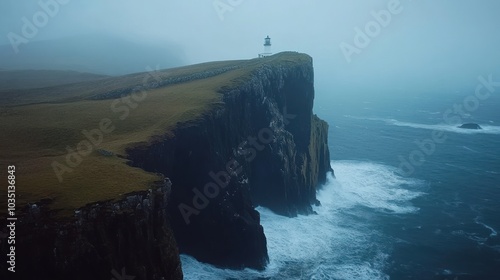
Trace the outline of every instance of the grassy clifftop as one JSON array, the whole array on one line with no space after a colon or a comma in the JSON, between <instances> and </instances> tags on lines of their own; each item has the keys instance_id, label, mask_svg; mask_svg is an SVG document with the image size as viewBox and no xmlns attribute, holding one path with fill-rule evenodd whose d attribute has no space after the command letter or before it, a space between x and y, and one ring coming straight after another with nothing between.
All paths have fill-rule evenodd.
<instances>
[{"instance_id":1,"label":"grassy clifftop","mask_svg":"<svg viewBox=\"0 0 500 280\"><path fill-rule=\"evenodd\" d=\"M285 66L310 62L310 56L296 53L282 53L267 58L247 60L214 62L146 73L140 73L88 82L38 89L0 91L0 164L6 177L6 165L16 165L16 196L18 208L28 203L47 199L51 201L51 208L67 215L75 209L97 201L120 199L127 193L147 189L154 182L162 178L158 175L126 165L126 149L167 137L174 137L173 130L180 124L197 120L218 106L223 106L220 92L223 88L234 87L247 79L252 71L265 64L277 64ZM0 213L4 213L6 208L4 200L0 203ZM0 195L4 196L7 189L2 189Z\"/></svg>"},{"instance_id":2,"label":"grassy clifftop","mask_svg":"<svg viewBox=\"0 0 500 280\"><path fill-rule=\"evenodd\" d=\"M102 79L108 77L108 76L73 71L53 70L16 70L10 71L4 70L0 70L0 90L27 89L34 88L49 87L58 85L69 84L80 82L91 81Z\"/></svg>"}]
</instances>

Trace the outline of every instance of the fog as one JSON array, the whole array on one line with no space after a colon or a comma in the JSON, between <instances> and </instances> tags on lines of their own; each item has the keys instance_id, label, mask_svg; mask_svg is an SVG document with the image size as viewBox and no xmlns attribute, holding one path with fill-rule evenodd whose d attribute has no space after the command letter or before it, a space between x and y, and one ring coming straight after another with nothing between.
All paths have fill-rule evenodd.
<instances>
[{"instance_id":1,"label":"fog","mask_svg":"<svg viewBox=\"0 0 500 280\"><path fill-rule=\"evenodd\" d=\"M245 0L196 1L192 0L163 1L84 1L60 0L57 9L27 42L18 45L19 53L15 52L10 41L13 32L22 37L23 16L32 22L37 12L44 10L37 1L22 1L11 0L0 2L0 44L10 46L2 49L3 54L11 57L20 56L31 44L40 41L95 34L114 37L145 46L165 46L165 53L175 49L178 60L170 65L159 65L164 67L218 60L255 58L263 49L263 38L268 35L272 38L272 49L274 53L287 50L307 53L314 58L316 83L319 98L350 96L357 94L380 96L404 90L413 89L422 93L429 92L435 93L437 88L449 93L473 89L479 75L498 74L500 60L499 1L413 0L342 1L322 0L313 1L297 0L250 1ZM359 36L369 38L360 44ZM120 48L116 48L116 56L120 57ZM0 62L0 68L10 68ZM347 45L351 46L350 53L346 52ZM125 61L129 53L122 56ZM45 4L51 0L41 0ZM358 35L360 29L364 35Z\"/></svg>"}]
</instances>

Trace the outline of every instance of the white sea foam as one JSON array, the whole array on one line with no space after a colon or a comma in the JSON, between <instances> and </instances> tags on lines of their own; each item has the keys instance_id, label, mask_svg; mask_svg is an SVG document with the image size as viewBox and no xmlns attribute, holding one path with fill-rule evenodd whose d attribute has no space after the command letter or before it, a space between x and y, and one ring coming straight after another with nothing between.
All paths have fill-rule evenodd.
<instances>
[{"instance_id":1,"label":"white sea foam","mask_svg":"<svg viewBox=\"0 0 500 280\"><path fill-rule=\"evenodd\" d=\"M473 232L469 232L462 230L457 230L450 232L454 235L459 236L463 236L473 241L477 242L477 244L481 245L485 245L485 242L490 238L496 237L498 234L496 230L492 227L488 225L481 221L481 217L477 216L474 220L475 223L482 226L491 232L490 233L487 237L482 233Z\"/></svg>"},{"instance_id":2,"label":"white sea foam","mask_svg":"<svg viewBox=\"0 0 500 280\"><path fill-rule=\"evenodd\" d=\"M464 145L461 147L469 151L477 153L479 152L475 150L468 147Z\"/></svg>"},{"instance_id":3,"label":"white sea foam","mask_svg":"<svg viewBox=\"0 0 500 280\"><path fill-rule=\"evenodd\" d=\"M459 128L458 125L452 125L443 123L437 124L426 124L407 122L400 121L395 119L385 118L367 118L344 115L350 118L368 120L377 121L381 121L391 125L403 127L410 127L412 128L423 129L441 131L456 133L467 134L500 134L500 126L497 126L481 124L482 129L467 129Z\"/></svg>"},{"instance_id":4,"label":"white sea foam","mask_svg":"<svg viewBox=\"0 0 500 280\"><path fill-rule=\"evenodd\" d=\"M403 213L415 212L417 209L407 202L423 193L403 187L416 184L415 180L402 177L398 175L396 169L384 165L368 162L344 161L339 164L334 164L338 183L335 196L339 198L336 203L345 207L360 206L368 207L377 210L381 210L386 212Z\"/></svg>"},{"instance_id":5,"label":"white sea foam","mask_svg":"<svg viewBox=\"0 0 500 280\"><path fill-rule=\"evenodd\" d=\"M493 237L497 236L498 233L497 232L494 228L480 221L481 219L480 215L479 217L478 215L474 220L476 224L482 225L484 227L489 230L490 230L491 233L490 233L489 237Z\"/></svg>"},{"instance_id":6,"label":"white sea foam","mask_svg":"<svg viewBox=\"0 0 500 280\"><path fill-rule=\"evenodd\" d=\"M440 112L432 111L422 110L418 110L418 112L427 114L432 115L438 115L442 113Z\"/></svg>"},{"instance_id":7,"label":"white sea foam","mask_svg":"<svg viewBox=\"0 0 500 280\"><path fill-rule=\"evenodd\" d=\"M181 255L185 279L255 279L260 277L275 279L312 279L316 280L329 279L390 279L383 271L389 256L391 242L378 231L369 216L379 213L394 215L401 215L418 210L410 204L410 200L422 194L416 189L420 182L398 176L395 168L376 163L353 161L339 161L331 163L337 178L329 177L329 182L317 193L322 205L314 208L318 215L301 216L290 218L277 215L268 209L261 207L257 208L261 215L261 221L266 235L270 262L265 271L260 272L248 269L238 271L216 268L210 265L200 263L190 256Z\"/></svg>"},{"instance_id":8,"label":"white sea foam","mask_svg":"<svg viewBox=\"0 0 500 280\"><path fill-rule=\"evenodd\" d=\"M465 134L500 134L500 126L481 125L482 129L464 129L457 126L446 124L421 124L417 123L403 122L392 119L387 119L386 123L398 126L415 128L433 130Z\"/></svg>"}]
</instances>

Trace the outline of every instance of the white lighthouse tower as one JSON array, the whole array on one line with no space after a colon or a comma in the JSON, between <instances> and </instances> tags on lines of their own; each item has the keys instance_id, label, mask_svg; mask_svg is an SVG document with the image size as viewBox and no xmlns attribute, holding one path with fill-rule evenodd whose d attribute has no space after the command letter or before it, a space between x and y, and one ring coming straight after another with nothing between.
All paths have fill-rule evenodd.
<instances>
[{"instance_id":1,"label":"white lighthouse tower","mask_svg":"<svg viewBox=\"0 0 500 280\"><path fill-rule=\"evenodd\" d=\"M270 56L272 55L271 48L271 39L268 35L264 40L265 40L264 45L264 52L260 54L259 53L259 58Z\"/></svg>"}]
</instances>

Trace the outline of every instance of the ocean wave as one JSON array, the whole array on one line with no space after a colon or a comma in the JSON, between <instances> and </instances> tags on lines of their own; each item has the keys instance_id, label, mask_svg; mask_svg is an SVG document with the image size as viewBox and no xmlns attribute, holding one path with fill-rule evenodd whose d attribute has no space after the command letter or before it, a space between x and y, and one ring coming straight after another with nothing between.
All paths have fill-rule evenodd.
<instances>
[{"instance_id":1,"label":"ocean wave","mask_svg":"<svg viewBox=\"0 0 500 280\"><path fill-rule=\"evenodd\" d=\"M418 110L418 112L432 115L437 115L442 113L440 112L423 110Z\"/></svg>"},{"instance_id":2,"label":"ocean wave","mask_svg":"<svg viewBox=\"0 0 500 280\"><path fill-rule=\"evenodd\" d=\"M480 235L480 234L473 232L469 232L462 230L455 230L450 233L453 235L461 237L464 237L470 240L475 242L479 245L484 245L484 244L488 239L489 238Z\"/></svg>"},{"instance_id":3,"label":"ocean wave","mask_svg":"<svg viewBox=\"0 0 500 280\"><path fill-rule=\"evenodd\" d=\"M407 122L400 121L395 119L387 118L367 118L345 115L345 117L357 119L361 119L375 121L380 121L384 122L389 125L414 128L421 129L441 131L456 133L465 134L493 134L497 135L500 134L500 126L489 125L481 124L482 129L467 129L459 128L458 125L451 125L443 123L437 124L427 124Z\"/></svg>"},{"instance_id":4,"label":"ocean wave","mask_svg":"<svg viewBox=\"0 0 500 280\"><path fill-rule=\"evenodd\" d=\"M497 232L494 228L480 221L481 217L479 216L477 216L474 220L476 224L481 225L485 228L489 230L491 232L489 236L489 237L493 237L497 236L498 233Z\"/></svg>"},{"instance_id":5,"label":"ocean wave","mask_svg":"<svg viewBox=\"0 0 500 280\"><path fill-rule=\"evenodd\" d=\"M318 191L317 197L322 205L313 208L318 214L291 218L277 215L267 208L258 207L266 236L270 262L265 271L220 269L210 265L200 263L190 256L181 255L185 279L254 279L259 278L282 279L313 279L317 280L330 279L375 279L386 280L390 277L384 272L389 256L391 241L377 230L372 221L365 216L380 212L397 215L414 212L418 210L410 204L410 200L422 194L418 189L421 182L397 176L395 168L376 163L355 161L337 161L331 163L337 178L329 175L327 184ZM358 211L351 211L354 207Z\"/></svg>"},{"instance_id":6,"label":"ocean wave","mask_svg":"<svg viewBox=\"0 0 500 280\"><path fill-rule=\"evenodd\" d=\"M479 152L464 145L461 147L464 148L464 149L472 152L479 153Z\"/></svg>"},{"instance_id":7,"label":"ocean wave","mask_svg":"<svg viewBox=\"0 0 500 280\"><path fill-rule=\"evenodd\" d=\"M408 202L424 193L422 192L401 187L405 185L414 187L423 183L415 179L402 177L398 174L398 170L395 168L376 163L369 162L347 161L333 163L333 167L336 173L338 185L337 190L336 197L338 197L337 206L349 207L360 206L402 214L419 210Z\"/></svg>"}]
</instances>

